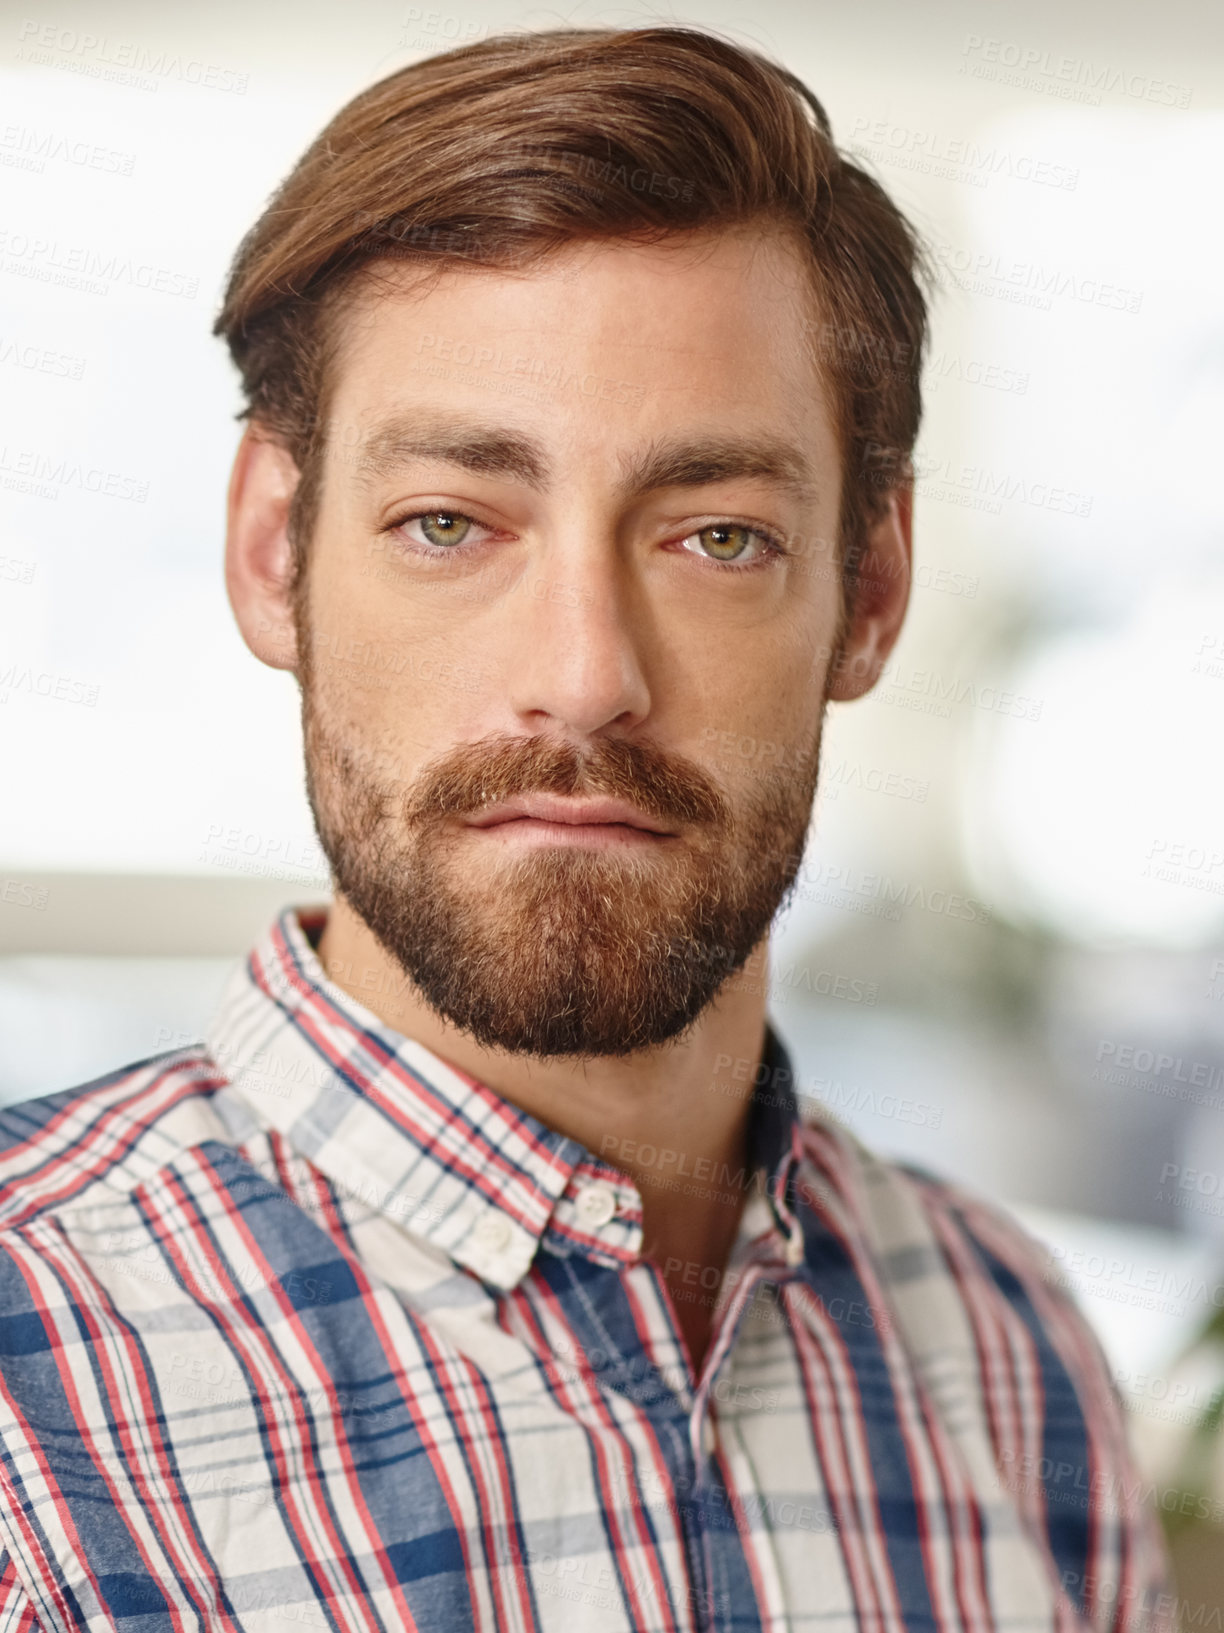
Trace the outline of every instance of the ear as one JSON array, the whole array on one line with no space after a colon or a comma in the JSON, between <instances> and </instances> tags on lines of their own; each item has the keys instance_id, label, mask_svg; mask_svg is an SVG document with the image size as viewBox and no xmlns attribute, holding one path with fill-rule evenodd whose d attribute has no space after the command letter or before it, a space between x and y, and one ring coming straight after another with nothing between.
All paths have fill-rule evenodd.
<instances>
[{"instance_id":1,"label":"ear","mask_svg":"<svg viewBox=\"0 0 1224 1633\"><path fill-rule=\"evenodd\" d=\"M253 655L273 668L296 670L298 654L289 590L293 557L287 531L290 506L300 475L289 453L254 426L248 426L237 449L228 489L225 576L228 596L242 636Z\"/></svg>"},{"instance_id":2,"label":"ear","mask_svg":"<svg viewBox=\"0 0 1224 1633\"><path fill-rule=\"evenodd\" d=\"M909 600L911 579L913 483L906 482L890 490L885 510L869 526L843 642L830 667L826 692L830 701L847 702L865 695L877 682L900 633Z\"/></svg>"}]
</instances>

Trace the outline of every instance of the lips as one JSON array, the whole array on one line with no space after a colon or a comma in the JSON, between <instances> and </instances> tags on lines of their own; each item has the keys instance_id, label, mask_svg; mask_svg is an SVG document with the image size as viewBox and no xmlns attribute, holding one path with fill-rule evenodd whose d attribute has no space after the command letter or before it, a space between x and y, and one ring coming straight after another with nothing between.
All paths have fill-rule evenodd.
<instances>
[{"instance_id":1,"label":"lips","mask_svg":"<svg viewBox=\"0 0 1224 1633\"><path fill-rule=\"evenodd\" d=\"M532 820L568 825L619 825L661 835L672 833L664 825L626 802L606 799L577 800L545 795L520 797L492 806L468 819L468 825L483 828L519 821Z\"/></svg>"}]
</instances>

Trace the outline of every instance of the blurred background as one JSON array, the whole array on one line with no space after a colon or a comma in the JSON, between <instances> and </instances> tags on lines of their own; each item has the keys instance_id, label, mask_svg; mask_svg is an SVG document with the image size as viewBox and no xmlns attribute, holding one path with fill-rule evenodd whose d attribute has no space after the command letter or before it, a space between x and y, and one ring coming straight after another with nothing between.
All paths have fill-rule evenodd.
<instances>
[{"instance_id":1,"label":"blurred background","mask_svg":"<svg viewBox=\"0 0 1224 1633\"><path fill-rule=\"evenodd\" d=\"M832 711L811 841L796 897L774 939L771 1012L806 1086L871 1143L1005 1200L1051 1246L1107 1349L1158 1492L1190 1477L1224 1494L1215 1426L1224 1371L1208 1324L1224 1305L1224 557L1217 447L1224 425L1223 45L1220 14L1193 0L1162 4L834 5L825 0L521 10L507 0L350 0L348 5L31 4L0 13L0 734L8 776L0 811L0 1101L45 1093L198 1037L229 969L282 905L325 899L328 881L304 799L294 682L257 665L235 633L221 582L223 503L240 396L222 347L209 334L229 256L303 146L350 95L401 65L506 28L695 22L765 51L800 74L827 106L838 140L879 177L925 236L938 272L916 500L917 580L907 631L874 696ZM1222 1604L1219 1535L1177 1539L1186 1605Z\"/></svg>"}]
</instances>

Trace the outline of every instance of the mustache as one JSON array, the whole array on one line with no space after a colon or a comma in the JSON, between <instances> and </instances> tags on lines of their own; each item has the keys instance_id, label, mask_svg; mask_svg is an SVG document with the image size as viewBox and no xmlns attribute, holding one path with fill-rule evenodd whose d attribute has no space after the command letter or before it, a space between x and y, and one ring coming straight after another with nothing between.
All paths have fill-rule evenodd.
<instances>
[{"instance_id":1,"label":"mustache","mask_svg":"<svg viewBox=\"0 0 1224 1633\"><path fill-rule=\"evenodd\" d=\"M415 778L402 809L406 820L416 823L477 813L485 806L532 794L609 797L628 801L645 815L667 824L718 825L727 823L731 808L716 786L700 767L680 755L666 754L648 742L601 738L587 749L545 738L495 734L450 750L426 764Z\"/></svg>"}]
</instances>

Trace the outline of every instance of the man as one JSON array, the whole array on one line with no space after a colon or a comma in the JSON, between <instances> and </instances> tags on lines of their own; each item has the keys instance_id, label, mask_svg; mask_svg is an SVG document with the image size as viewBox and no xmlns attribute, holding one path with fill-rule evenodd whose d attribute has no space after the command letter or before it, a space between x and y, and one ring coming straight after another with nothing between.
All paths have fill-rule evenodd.
<instances>
[{"instance_id":1,"label":"man","mask_svg":"<svg viewBox=\"0 0 1224 1633\"><path fill-rule=\"evenodd\" d=\"M331 911L286 912L236 977L207 1042L4 1114L0 1628L669 1629L1133 1629L1156 1624L1162 1559L1099 1350L1027 1239L982 1201L875 1159L834 1122L800 1123L790 1065L746 969L795 879L810 815L824 706L868 691L896 640L906 606L923 309L913 235L874 182L837 155L819 104L782 70L708 33L655 27L493 38L400 72L355 99L307 152L238 252L219 323L242 373L249 407L229 494L227 586L246 643L301 684L310 799L336 884ZM770 746L751 773L718 751L727 732Z\"/></svg>"}]
</instances>

